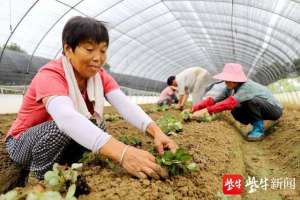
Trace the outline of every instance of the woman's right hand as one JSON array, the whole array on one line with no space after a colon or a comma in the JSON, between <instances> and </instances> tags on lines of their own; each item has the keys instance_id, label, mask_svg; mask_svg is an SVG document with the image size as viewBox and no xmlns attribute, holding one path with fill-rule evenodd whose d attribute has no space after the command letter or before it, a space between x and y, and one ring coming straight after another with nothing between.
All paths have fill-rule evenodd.
<instances>
[{"instance_id":1,"label":"woman's right hand","mask_svg":"<svg viewBox=\"0 0 300 200\"><path fill-rule=\"evenodd\" d=\"M151 177L157 179L161 177L166 178L168 174L161 166L157 164L153 155L146 151L138 149L134 147L130 146L126 147L126 145L112 137L107 143L102 146L99 153L112 159L119 162L130 174L139 178L144 178ZM123 158L121 157L123 153Z\"/></svg>"},{"instance_id":2,"label":"woman's right hand","mask_svg":"<svg viewBox=\"0 0 300 200\"><path fill-rule=\"evenodd\" d=\"M151 177L155 179L160 179L160 177L167 178L168 174L166 170L156 163L155 158L153 155L146 151L135 148L136 147L129 146L129 147L124 155L122 162L122 166L127 170L127 172L136 177L144 179L148 177Z\"/></svg>"}]
</instances>

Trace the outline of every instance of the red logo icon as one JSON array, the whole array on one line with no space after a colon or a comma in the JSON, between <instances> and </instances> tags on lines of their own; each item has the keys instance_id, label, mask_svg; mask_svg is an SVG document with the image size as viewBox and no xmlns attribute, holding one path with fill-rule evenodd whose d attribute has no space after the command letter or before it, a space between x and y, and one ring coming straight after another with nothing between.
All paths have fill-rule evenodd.
<instances>
[{"instance_id":1,"label":"red logo icon","mask_svg":"<svg viewBox=\"0 0 300 200\"><path fill-rule=\"evenodd\" d=\"M223 193L226 195L238 195L242 193L243 191L244 184L243 177L241 175L237 174L226 174L224 175L223 176Z\"/></svg>"}]
</instances>

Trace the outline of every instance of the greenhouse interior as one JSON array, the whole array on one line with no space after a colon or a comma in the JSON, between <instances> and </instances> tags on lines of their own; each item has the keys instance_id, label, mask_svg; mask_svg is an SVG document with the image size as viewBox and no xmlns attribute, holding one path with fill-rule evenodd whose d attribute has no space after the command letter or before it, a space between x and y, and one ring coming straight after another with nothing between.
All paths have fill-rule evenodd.
<instances>
[{"instance_id":1,"label":"greenhouse interior","mask_svg":"<svg viewBox=\"0 0 300 200\"><path fill-rule=\"evenodd\" d=\"M222 200L300 200L300 0L87 0L0 0L0 157L0 200L35 200L150 199L175 200L179 199Z\"/></svg>"}]
</instances>

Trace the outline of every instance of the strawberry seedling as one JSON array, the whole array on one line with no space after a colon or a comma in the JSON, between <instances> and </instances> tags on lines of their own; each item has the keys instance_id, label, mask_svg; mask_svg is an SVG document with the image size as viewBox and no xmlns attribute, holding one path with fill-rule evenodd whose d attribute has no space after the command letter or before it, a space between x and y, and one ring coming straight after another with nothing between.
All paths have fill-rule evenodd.
<instances>
[{"instance_id":1,"label":"strawberry seedling","mask_svg":"<svg viewBox=\"0 0 300 200\"><path fill-rule=\"evenodd\" d=\"M163 155L159 156L156 157L156 161L162 166L166 168L171 176L179 175L198 170L196 163L190 162L190 161L192 158L192 156L182 149L177 149L176 153L174 154L170 151L165 151Z\"/></svg>"},{"instance_id":2,"label":"strawberry seedling","mask_svg":"<svg viewBox=\"0 0 300 200\"><path fill-rule=\"evenodd\" d=\"M169 115L165 115L158 119L157 122L158 126L160 127L162 131L168 135L169 132L181 132L183 128L182 123L175 118Z\"/></svg>"},{"instance_id":3,"label":"strawberry seedling","mask_svg":"<svg viewBox=\"0 0 300 200\"><path fill-rule=\"evenodd\" d=\"M20 188L7 192L6 194L0 195L0 200L60 200L76 200L80 194L89 194L90 189L86 182L84 177L82 177L79 173L82 167L82 164L75 163L69 168L59 165L55 163L52 171L48 171L44 176L44 183L41 182L33 188L25 190L24 188Z\"/></svg>"},{"instance_id":4,"label":"strawberry seedling","mask_svg":"<svg viewBox=\"0 0 300 200\"><path fill-rule=\"evenodd\" d=\"M186 122L191 121L192 117L192 113L190 111L186 110L185 110L180 113L180 117L182 122Z\"/></svg>"},{"instance_id":5,"label":"strawberry seedling","mask_svg":"<svg viewBox=\"0 0 300 200\"><path fill-rule=\"evenodd\" d=\"M117 139L125 144L130 145L136 147L141 147L142 145L142 141L138 138L131 136L123 135L121 136Z\"/></svg>"},{"instance_id":6,"label":"strawberry seedling","mask_svg":"<svg viewBox=\"0 0 300 200\"><path fill-rule=\"evenodd\" d=\"M169 106L165 104L161 105L163 106L157 106L156 109L157 112L163 112L169 110Z\"/></svg>"},{"instance_id":7,"label":"strawberry seedling","mask_svg":"<svg viewBox=\"0 0 300 200\"><path fill-rule=\"evenodd\" d=\"M205 114L204 116L200 117L199 116L196 120L199 122L209 122L221 119L222 117L221 113L217 113L219 114L215 114L209 115L211 114Z\"/></svg>"},{"instance_id":8,"label":"strawberry seedling","mask_svg":"<svg viewBox=\"0 0 300 200\"><path fill-rule=\"evenodd\" d=\"M72 164L71 168L67 168L63 166L61 166L55 163L53 166L53 170L51 171L46 172L44 176L44 179L46 186L50 188L51 190L60 192L69 194L70 199L75 193L76 187L80 190L76 191L76 196L81 194L85 194L89 193L90 189L86 182L82 176L79 176L79 173L82 167L82 163L76 163Z\"/></svg>"}]
</instances>

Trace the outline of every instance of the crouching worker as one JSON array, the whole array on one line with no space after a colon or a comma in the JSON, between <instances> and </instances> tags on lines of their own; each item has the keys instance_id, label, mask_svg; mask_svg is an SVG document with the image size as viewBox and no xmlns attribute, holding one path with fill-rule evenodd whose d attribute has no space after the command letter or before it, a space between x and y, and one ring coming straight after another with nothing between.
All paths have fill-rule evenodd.
<instances>
[{"instance_id":1,"label":"crouching worker","mask_svg":"<svg viewBox=\"0 0 300 200\"><path fill-rule=\"evenodd\" d=\"M193 103L195 103L199 101L203 95L204 93L205 87L210 80L211 80L211 76L209 72L205 69L200 67L193 67L186 69L181 72L174 77L176 78L171 80L171 85L177 87L178 89L178 102L177 107L179 110L183 110L188 99L190 94L192 94L192 99ZM170 79L172 76L168 78Z\"/></svg>"},{"instance_id":2,"label":"crouching worker","mask_svg":"<svg viewBox=\"0 0 300 200\"><path fill-rule=\"evenodd\" d=\"M224 67L223 72L214 76L214 78L225 81L226 86L222 91L218 86L218 90L214 90L214 96L210 96L193 105L192 112L198 116L202 116L208 113L211 114L220 112L226 110L230 110L234 118L238 121L244 124L252 124L253 128L248 134L248 141L256 141L264 139L264 125L263 120L278 120L282 114L282 107L272 94L266 87L251 80L247 80L247 79L240 64L232 63L227 63ZM219 82L220 87L223 84Z\"/></svg>"},{"instance_id":3,"label":"crouching worker","mask_svg":"<svg viewBox=\"0 0 300 200\"><path fill-rule=\"evenodd\" d=\"M160 106L165 105L170 105L176 103L176 104L178 103L178 99L176 95L177 89L177 87L172 85L174 80L175 80L175 76L170 76L167 81L167 85L168 85L161 93L157 104Z\"/></svg>"},{"instance_id":4,"label":"crouching worker","mask_svg":"<svg viewBox=\"0 0 300 200\"><path fill-rule=\"evenodd\" d=\"M7 134L6 141L6 148L12 160L31 171L38 179L42 179L45 172L51 169L55 162L63 164L77 161L85 150L90 150L115 160L132 175L141 178L153 177L158 178L165 175L162 169L155 161L155 157L148 152L124 144L113 138L110 134L106 132L103 120L103 111L105 98L123 117L133 125L153 137L155 147L161 155L165 147L174 152L178 147L170 138L166 136L152 120L140 107L130 101L120 89L116 82L102 67L106 61L106 55L109 42L109 36L106 27L100 22L88 17L74 17L67 22L63 30L62 36L63 54L59 59L50 62L41 68L33 79L25 95L16 119Z\"/></svg>"}]
</instances>

